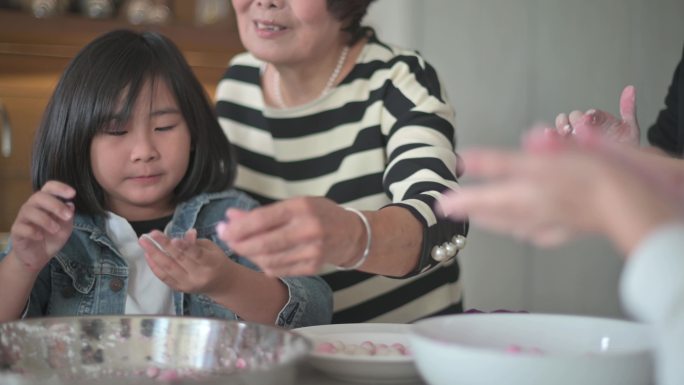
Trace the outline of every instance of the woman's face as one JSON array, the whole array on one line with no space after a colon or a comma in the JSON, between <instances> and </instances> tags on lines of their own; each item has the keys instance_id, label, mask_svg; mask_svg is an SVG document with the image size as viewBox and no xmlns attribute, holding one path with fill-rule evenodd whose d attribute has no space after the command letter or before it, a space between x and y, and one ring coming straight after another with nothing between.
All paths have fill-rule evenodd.
<instances>
[{"instance_id":1,"label":"woman's face","mask_svg":"<svg viewBox=\"0 0 684 385\"><path fill-rule=\"evenodd\" d=\"M315 61L317 57L325 55L330 50L338 51L343 32L341 30L343 23L334 18L327 8L326 0L233 0L233 6L237 16L238 26L242 42L247 49L259 59L278 64L295 64L299 62Z\"/></svg>"}]
</instances>

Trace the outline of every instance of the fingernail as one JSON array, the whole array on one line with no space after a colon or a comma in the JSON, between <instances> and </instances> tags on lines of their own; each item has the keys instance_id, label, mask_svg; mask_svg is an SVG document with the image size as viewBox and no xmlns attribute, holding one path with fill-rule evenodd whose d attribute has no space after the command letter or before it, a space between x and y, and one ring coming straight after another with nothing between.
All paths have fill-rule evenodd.
<instances>
[{"instance_id":1,"label":"fingernail","mask_svg":"<svg viewBox=\"0 0 684 385\"><path fill-rule=\"evenodd\" d=\"M222 221L218 223L216 227L216 230L219 235L221 235L221 233L225 232L227 224L223 221Z\"/></svg>"}]
</instances>

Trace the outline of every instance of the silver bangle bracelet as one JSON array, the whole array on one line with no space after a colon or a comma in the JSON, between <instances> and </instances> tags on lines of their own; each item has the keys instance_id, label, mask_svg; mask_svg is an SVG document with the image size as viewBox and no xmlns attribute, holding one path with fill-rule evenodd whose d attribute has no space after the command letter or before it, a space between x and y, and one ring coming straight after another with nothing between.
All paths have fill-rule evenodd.
<instances>
[{"instance_id":1,"label":"silver bangle bracelet","mask_svg":"<svg viewBox=\"0 0 684 385\"><path fill-rule=\"evenodd\" d=\"M345 210L355 213L362 221L366 231L367 236L367 240L364 251L360 258L351 266L336 266L337 270L341 270L345 271L358 269L362 265L365 263L368 258L370 252L372 240L372 236L371 227L369 222L365 215L360 211L349 207L345 207Z\"/></svg>"}]
</instances>

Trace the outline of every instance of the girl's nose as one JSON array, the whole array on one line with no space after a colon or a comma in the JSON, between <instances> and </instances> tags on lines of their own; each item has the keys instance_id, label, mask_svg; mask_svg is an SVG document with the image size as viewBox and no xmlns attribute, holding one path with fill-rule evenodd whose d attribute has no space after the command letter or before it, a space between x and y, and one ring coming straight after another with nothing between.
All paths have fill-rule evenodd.
<instances>
[{"instance_id":1,"label":"girl's nose","mask_svg":"<svg viewBox=\"0 0 684 385\"><path fill-rule=\"evenodd\" d=\"M135 162L148 162L159 158L159 153L152 137L149 132L144 134L138 135L133 139L131 155L131 160Z\"/></svg>"}]
</instances>

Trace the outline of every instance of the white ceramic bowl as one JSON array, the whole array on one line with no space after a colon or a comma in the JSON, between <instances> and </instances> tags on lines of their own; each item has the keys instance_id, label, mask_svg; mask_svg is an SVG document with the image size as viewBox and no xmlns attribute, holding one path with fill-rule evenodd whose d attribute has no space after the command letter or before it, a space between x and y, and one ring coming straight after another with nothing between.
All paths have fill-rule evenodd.
<instances>
[{"instance_id":1,"label":"white ceramic bowl","mask_svg":"<svg viewBox=\"0 0 684 385\"><path fill-rule=\"evenodd\" d=\"M430 385L524 385L605 385L609 384L632 385L646 385L652 382L653 374L650 351L651 341L648 328L641 324L619 320L578 316L531 314L466 314L431 318L417 322L411 327L410 340L418 370Z\"/></svg>"},{"instance_id":2,"label":"white ceramic bowl","mask_svg":"<svg viewBox=\"0 0 684 385\"><path fill-rule=\"evenodd\" d=\"M420 377L415 366L411 355L351 355L343 353L330 354L317 351L316 347L323 343L339 342L347 346L352 345L359 345L366 341L370 341L374 343L391 345L397 343L402 344L408 347L410 325L402 324L378 323L356 323L354 324L342 324L324 325L300 328L295 331L309 338L314 343L314 349L309 356L308 361L315 368L334 378L349 382L375 384L414 384L420 382Z\"/></svg>"}]
</instances>

